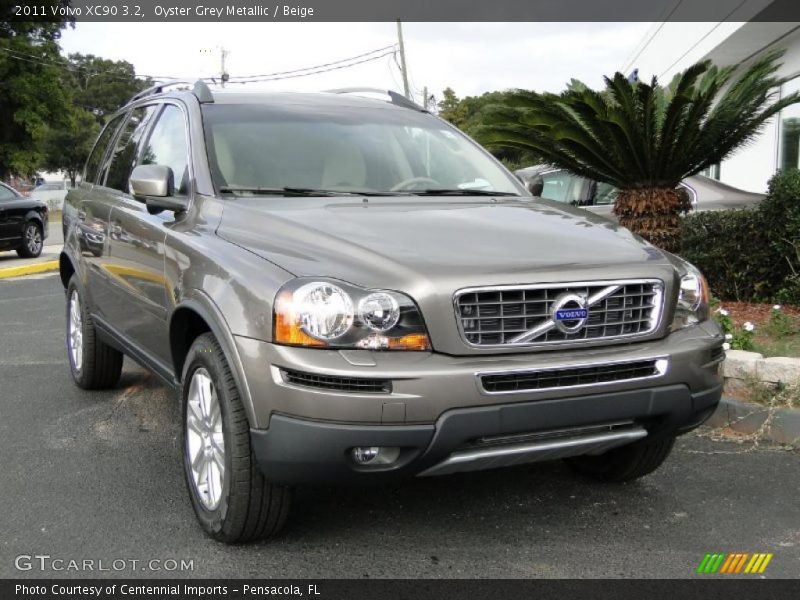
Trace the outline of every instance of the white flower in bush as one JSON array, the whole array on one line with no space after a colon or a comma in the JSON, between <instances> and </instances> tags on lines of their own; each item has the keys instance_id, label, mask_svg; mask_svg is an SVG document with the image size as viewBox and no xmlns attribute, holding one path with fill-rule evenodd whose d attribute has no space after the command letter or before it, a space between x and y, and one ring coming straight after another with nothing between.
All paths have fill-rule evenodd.
<instances>
[{"instance_id":1,"label":"white flower in bush","mask_svg":"<svg viewBox=\"0 0 800 600\"><path fill-rule=\"evenodd\" d=\"M726 310L722 308L720 308L719 310L718 308L718 313L723 316L728 316L729 314L730 313Z\"/></svg>"},{"instance_id":2,"label":"white flower in bush","mask_svg":"<svg viewBox=\"0 0 800 600\"><path fill-rule=\"evenodd\" d=\"M731 344L725 342L722 347L724 348L722 349L726 351L731 349Z\"/></svg>"},{"instance_id":3,"label":"white flower in bush","mask_svg":"<svg viewBox=\"0 0 800 600\"><path fill-rule=\"evenodd\" d=\"M773 310L778 311L780 311L782 306L777 304L773 306Z\"/></svg>"},{"instance_id":4,"label":"white flower in bush","mask_svg":"<svg viewBox=\"0 0 800 600\"><path fill-rule=\"evenodd\" d=\"M727 333L726 335L725 333L725 340L728 341L732 340L733 339L733 335L731 333Z\"/></svg>"},{"instance_id":5,"label":"white flower in bush","mask_svg":"<svg viewBox=\"0 0 800 600\"><path fill-rule=\"evenodd\" d=\"M755 327L752 323L748 321L743 324L744 331L751 332L755 329Z\"/></svg>"}]
</instances>

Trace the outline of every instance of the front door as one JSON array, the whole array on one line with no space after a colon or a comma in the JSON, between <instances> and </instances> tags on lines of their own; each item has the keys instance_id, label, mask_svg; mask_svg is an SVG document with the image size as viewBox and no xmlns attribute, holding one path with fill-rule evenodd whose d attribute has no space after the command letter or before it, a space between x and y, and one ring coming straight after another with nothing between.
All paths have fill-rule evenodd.
<instances>
[{"instance_id":1,"label":"front door","mask_svg":"<svg viewBox=\"0 0 800 600\"><path fill-rule=\"evenodd\" d=\"M171 361L168 333L167 314L168 291L166 285L164 256L167 225L174 223L175 215L169 211L156 214L150 213L143 199L135 198L129 193L128 179L131 168L138 164L156 164L169 166L175 175L174 195L188 195L188 146L183 111L173 104L163 104L157 115L142 115L142 119L156 121L150 127L133 133L131 142L138 145L133 163L126 161L128 167L123 178L120 174L115 183L124 189L111 215L110 251L111 265L125 299L114 307L113 323L121 328L126 337L162 365L169 365ZM114 176L110 170L109 180Z\"/></svg>"}]
</instances>

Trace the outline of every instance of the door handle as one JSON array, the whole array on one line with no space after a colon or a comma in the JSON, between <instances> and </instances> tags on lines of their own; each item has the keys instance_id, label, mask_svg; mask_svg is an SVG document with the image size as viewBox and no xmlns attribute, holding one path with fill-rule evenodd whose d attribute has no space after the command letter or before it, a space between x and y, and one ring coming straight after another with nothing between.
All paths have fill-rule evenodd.
<instances>
[{"instance_id":1,"label":"door handle","mask_svg":"<svg viewBox=\"0 0 800 600\"><path fill-rule=\"evenodd\" d=\"M78 211L77 216L77 218L81 221L85 221L87 216L85 211Z\"/></svg>"}]
</instances>

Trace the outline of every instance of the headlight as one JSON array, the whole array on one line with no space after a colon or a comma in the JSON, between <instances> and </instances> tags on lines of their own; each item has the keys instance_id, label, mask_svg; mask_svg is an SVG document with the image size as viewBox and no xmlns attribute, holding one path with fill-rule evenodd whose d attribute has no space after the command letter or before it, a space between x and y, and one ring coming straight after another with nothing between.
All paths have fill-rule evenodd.
<instances>
[{"instance_id":1,"label":"headlight","mask_svg":"<svg viewBox=\"0 0 800 600\"><path fill-rule=\"evenodd\" d=\"M686 268L686 274L681 277L677 306L671 330L676 330L709 319L709 309L710 295L707 281L697 268L689 263L684 261Z\"/></svg>"},{"instance_id":2,"label":"headlight","mask_svg":"<svg viewBox=\"0 0 800 600\"><path fill-rule=\"evenodd\" d=\"M365 290L342 282L321 280L297 279L285 285L277 294L274 306L274 342L282 344L326 348L340 348L386 350L431 350L427 332L416 304L408 297L398 292L381 290Z\"/></svg>"}]
</instances>

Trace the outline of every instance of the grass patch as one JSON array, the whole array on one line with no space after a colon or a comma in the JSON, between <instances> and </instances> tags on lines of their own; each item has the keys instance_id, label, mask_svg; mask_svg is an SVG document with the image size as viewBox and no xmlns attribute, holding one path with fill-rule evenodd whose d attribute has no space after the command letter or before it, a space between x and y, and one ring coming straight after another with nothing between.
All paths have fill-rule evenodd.
<instances>
[{"instance_id":1,"label":"grass patch","mask_svg":"<svg viewBox=\"0 0 800 600\"><path fill-rule=\"evenodd\" d=\"M796 333L780 337L775 337L768 335L756 335L753 342L755 351L760 353L767 357L800 357L800 333Z\"/></svg>"}]
</instances>

